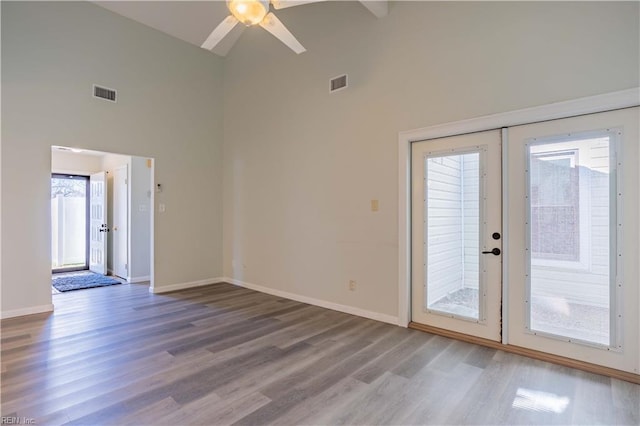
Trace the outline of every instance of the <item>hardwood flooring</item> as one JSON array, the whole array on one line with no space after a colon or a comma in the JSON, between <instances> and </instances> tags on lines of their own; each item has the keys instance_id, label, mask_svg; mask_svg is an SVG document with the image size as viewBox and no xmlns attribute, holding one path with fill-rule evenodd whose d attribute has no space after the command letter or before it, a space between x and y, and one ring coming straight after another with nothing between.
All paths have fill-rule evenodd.
<instances>
[{"instance_id":1,"label":"hardwood flooring","mask_svg":"<svg viewBox=\"0 0 640 426\"><path fill-rule=\"evenodd\" d=\"M640 386L629 383L418 331L397 327L220 283L163 295L150 294L145 286L136 284L91 289L54 295L55 314L36 315L2 321L1 350L1 405L3 422L34 419L35 424L204 425L395 424L640 424Z\"/></svg>"}]
</instances>

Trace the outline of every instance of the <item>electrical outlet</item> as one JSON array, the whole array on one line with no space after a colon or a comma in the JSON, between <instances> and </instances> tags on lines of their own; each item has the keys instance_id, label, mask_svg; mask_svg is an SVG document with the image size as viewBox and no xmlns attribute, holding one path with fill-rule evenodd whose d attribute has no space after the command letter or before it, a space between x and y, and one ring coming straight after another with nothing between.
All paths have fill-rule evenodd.
<instances>
[{"instance_id":1,"label":"electrical outlet","mask_svg":"<svg viewBox=\"0 0 640 426\"><path fill-rule=\"evenodd\" d=\"M349 283L349 290L351 291L355 291L356 289L356 281L354 280L350 280Z\"/></svg>"}]
</instances>

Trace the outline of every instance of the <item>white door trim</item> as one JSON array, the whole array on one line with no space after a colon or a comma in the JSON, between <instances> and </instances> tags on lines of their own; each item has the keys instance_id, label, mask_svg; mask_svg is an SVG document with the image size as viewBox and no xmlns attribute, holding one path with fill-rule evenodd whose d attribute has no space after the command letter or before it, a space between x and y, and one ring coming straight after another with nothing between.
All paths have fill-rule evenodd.
<instances>
[{"instance_id":1,"label":"white door trim","mask_svg":"<svg viewBox=\"0 0 640 426\"><path fill-rule=\"evenodd\" d=\"M407 327L411 318L410 311L411 302L410 281L411 274L410 263L411 226L410 215L410 173L411 169L410 164L411 143L422 140L438 138L538 122L631 107L640 106L640 87L630 89L555 103L507 112L426 127L413 130L399 132L398 158L399 162L399 205L398 209L399 225L399 261L398 284L399 290L398 325ZM503 212L503 218L508 212Z\"/></svg>"},{"instance_id":2,"label":"white door trim","mask_svg":"<svg viewBox=\"0 0 640 426\"><path fill-rule=\"evenodd\" d=\"M150 170L150 185L149 189L150 201L150 219L149 223L150 229L150 242L149 240L150 248L150 263L149 292L153 293L155 289L155 252L154 248L155 244L155 194L156 190L155 177L155 158L147 158L147 163Z\"/></svg>"}]
</instances>

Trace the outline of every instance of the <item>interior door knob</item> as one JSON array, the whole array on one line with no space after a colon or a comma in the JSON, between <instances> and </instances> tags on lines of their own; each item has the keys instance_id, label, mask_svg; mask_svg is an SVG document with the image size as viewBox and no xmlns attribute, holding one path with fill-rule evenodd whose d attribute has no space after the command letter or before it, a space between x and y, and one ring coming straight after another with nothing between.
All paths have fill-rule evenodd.
<instances>
[{"instance_id":1,"label":"interior door knob","mask_svg":"<svg viewBox=\"0 0 640 426\"><path fill-rule=\"evenodd\" d=\"M492 250L488 251L484 251L481 253L486 254L492 254L497 256L501 254L501 250L498 248L493 248Z\"/></svg>"}]
</instances>

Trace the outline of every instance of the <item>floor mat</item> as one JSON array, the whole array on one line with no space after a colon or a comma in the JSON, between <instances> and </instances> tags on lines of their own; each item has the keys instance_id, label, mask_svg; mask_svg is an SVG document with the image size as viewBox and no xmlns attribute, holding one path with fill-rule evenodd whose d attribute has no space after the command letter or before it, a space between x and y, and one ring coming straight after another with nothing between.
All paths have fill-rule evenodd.
<instances>
[{"instance_id":1,"label":"floor mat","mask_svg":"<svg viewBox=\"0 0 640 426\"><path fill-rule=\"evenodd\" d=\"M52 285L57 291L64 292L83 289L121 284L121 282L106 276L87 271L82 271L82 272L54 275L52 278Z\"/></svg>"}]
</instances>

